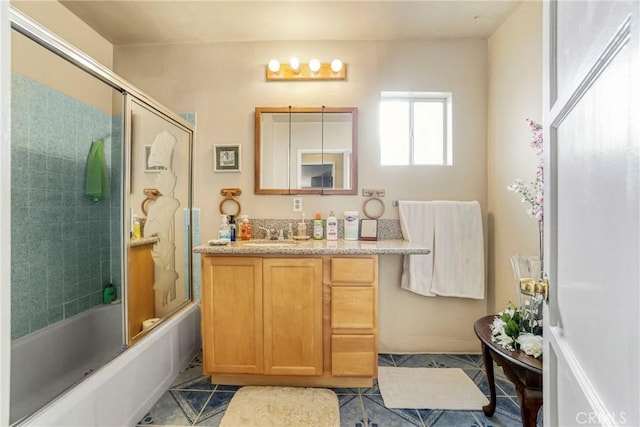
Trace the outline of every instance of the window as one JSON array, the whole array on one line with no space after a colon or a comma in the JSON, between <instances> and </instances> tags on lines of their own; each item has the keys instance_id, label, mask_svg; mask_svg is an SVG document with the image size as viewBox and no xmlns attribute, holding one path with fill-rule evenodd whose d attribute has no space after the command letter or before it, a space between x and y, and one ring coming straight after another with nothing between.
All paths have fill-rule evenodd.
<instances>
[{"instance_id":1,"label":"window","mask_svg":"<svg viewBox=\"0 0 640 427\"><path fill-rule=\"evenodd\" d=\"M451 124L451 93L399 92L382 92L380 107L380 143L381 165L452 165Z\"/></svg>"}]
</instances>

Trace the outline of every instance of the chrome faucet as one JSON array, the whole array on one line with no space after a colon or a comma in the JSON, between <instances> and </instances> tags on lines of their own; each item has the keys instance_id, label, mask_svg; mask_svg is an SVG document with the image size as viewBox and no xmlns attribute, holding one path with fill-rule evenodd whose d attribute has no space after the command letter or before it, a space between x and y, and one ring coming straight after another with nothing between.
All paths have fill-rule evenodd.
<instances>
[{"instance_id":1,"label":"chrome faucet","mask_svg":"<svg viewBox=\"0 0 640 427\"><path fill-rule=\"evenodd\" d=\"M272 235L274 235L275 231L274 229L264 228L266 227L261 227L259 228L265 231L265 238L266 240L270 240L272 239Z\"/></svg>"}]
</instances>

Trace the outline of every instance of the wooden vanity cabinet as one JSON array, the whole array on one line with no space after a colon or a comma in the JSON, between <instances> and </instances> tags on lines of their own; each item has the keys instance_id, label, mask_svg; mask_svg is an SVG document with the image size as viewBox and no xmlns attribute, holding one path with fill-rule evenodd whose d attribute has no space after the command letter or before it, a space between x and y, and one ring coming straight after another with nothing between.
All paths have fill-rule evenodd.
<instances>
[{"instance_id":1,"label":"wooden vanity cabinet","mask_svg":"<svg viewBox=\"0 0 640 427\"><path fill-rule=\"evenodd\" d=\"M247 256L219 255L202 257L203 269L202 322L204 371L217 384L359 387L371 386L377 371L377 257L291 256Z\"/></svg>"},{"instance_id":2,"label":"wooden vanity cabinet","mask_svg":"<svg viewBox=\"0 0 640 427\"><path fill-rule=\"evenodd\" d=\"M204 370L208 373L223 373L281 375L321 375L323 355L322 348L322 260L318 258L269 258L247 257L205 257L203 272L203 332Z\"/></svg>"}]
</instances>

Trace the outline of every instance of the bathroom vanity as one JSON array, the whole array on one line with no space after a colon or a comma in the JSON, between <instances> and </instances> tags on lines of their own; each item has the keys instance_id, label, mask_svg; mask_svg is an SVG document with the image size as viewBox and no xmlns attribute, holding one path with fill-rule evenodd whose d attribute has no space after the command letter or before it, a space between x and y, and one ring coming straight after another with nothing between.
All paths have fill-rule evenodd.
<instances>
[{"instance_id":1,"label":"bathroom vanity","mask_svg":"<svg viewBox=\"0 0 640 427\"><path fill-rule=\"evenodd\" d=\"M202 254L202 321L204 373L211 376L211 383L233 385L276 385L342 387L371 387L377 374L378 278L378 255L428 253L429 249L400 240L370 242L340 241L277 242L261 241L238 242L224 246L197 246L194 251Z\"/></svg>"}]
</instances>

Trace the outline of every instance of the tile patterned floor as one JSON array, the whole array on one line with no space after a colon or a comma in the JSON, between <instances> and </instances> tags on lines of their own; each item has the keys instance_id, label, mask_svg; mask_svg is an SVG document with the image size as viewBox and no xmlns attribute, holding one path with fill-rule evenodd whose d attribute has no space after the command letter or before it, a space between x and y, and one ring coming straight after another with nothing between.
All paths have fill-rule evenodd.
<instances>
[{"instance_id":1,"label":"tile patterned floor","mask_svg":"<svg viewBox=\"0 0 640 427\"><path fill-rule=\"evenodd\" d=\"M384 404L376 381L373 388L333 389L338 397L340 406L341 426L360 427L401 427L405 426L434 427L487 427L520 426L521 422L518 403L514 387L504 376L501 368L495 367L496 379L497 407L494 416L490 418L486 417L482 411L459 411L416 409L387 409ZM231 399L239 387L215 385L210 384L208 376L202 376L202 367L201 356L197 356L179 376L138 425L173 426L218 426ZM418 367L450 367L461 368L488 398L488 387L481 356L472 354L456 355L401 355L379 354L379 366Z\"/></svg>"}]
</instances>

